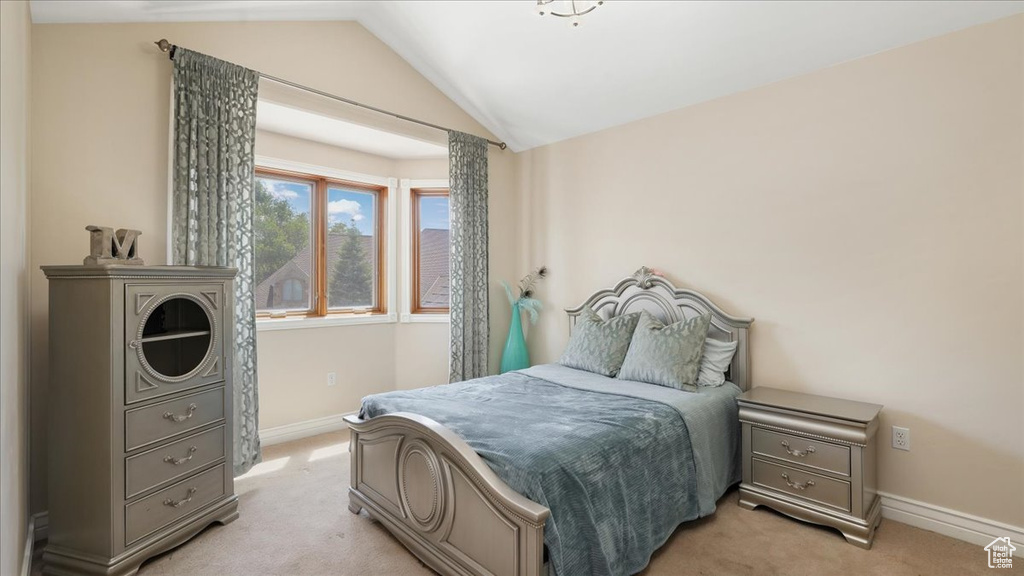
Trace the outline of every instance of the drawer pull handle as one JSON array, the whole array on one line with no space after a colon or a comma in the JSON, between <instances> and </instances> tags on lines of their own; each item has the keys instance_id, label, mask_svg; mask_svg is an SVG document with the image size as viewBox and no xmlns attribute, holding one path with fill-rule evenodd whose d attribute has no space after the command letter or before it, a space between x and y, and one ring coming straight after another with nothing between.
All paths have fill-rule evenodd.
<instances>
[{"instance_id":1,"label":"drawer pull handle","mask_svg":"<svg viewBox=\"0 0 1024 576\"><path fill-rule=\"evenodd\" d=\"M788 474L782 472L781 476L785 481L788 486L794 489L799 490L804 490L809 487L815 485L815 482L813 480L809 480L804 483L796 482L790 480Z\"/></svg>"},{"instance_id":2,"label":"drawer pull handle","mask_svg":"<svg viewBox=\"0 0 1024 576\"><path fill-rule=\"evenodd\" d=\"M179 423L191 418L197 409L197 405L193 403L188 406L186 415L176 415L169 411L164 413L162 417L176 423Z\"/></svg>"},{"instance_id":3,"label":"drawer pull handle","mask_svg":"<svg viewBox=\"0 0 1024 576\"><path fill-rule=\"evenodd\" d=\"M188 491L186 498L176 501L169 498L164 500L163 504L174 508L178 508L190 502L193 498L197 490L195 487L191 487Z\"/></svg>"},{"instance_id":4,"label":"drawer pull handle","mask_svg":"<svg viewBox=\"0 0 1024 576\"><path fill-rule=\"evenodd\" d=\"M187 462L191 460L196 452L198 448L194 445L189 448L188 452L188 456L183 458L177 458L169 455L164 458L164 462L170 463L176 466Z\"/></svg>"},{"instance_id":5,"label":"drawer pull handle","mask_svg":"<svg viewBox=\"0 0 1024 576\"><path fill-rule=\"evenodd\" d=\"M806 450L801 451L796 449L791 449L788 441L784 440L780 442L781 444L789 455L802 458L807 456L815 452L815 448L812 446L808 446Z\"/></svg>"}]
</instances>

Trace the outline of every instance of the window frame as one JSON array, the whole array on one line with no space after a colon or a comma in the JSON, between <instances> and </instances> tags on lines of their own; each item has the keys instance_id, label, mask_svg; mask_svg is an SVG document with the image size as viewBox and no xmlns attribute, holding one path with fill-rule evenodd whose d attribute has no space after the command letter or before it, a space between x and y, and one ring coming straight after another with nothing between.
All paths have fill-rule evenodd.
<instances>
[{"instance_id":1,"label":"window frame","mask_svg":"<svg viewBox=\"0 0 1024 576\"><path fill-rule=\"evenodd\" d=\"M419 232L420 214L420 202L421 198L438 197L449 198L449 187L434 187L410 186L409 190L410 200L410 208L409 213L411 225L408 229L410 236L411 266L409 270L411 282L410 303L410 314L450 315L450 307L427 308L422 306L420 300L420 236Z\"/></svg>"},{"instance_id":2,"label":"window frame","mask_svg":"<svg viewBox=\"0 0 1024 576\"><path fill-rule=\"evenodd\" d=\"M384 317L389 321L395 321L389 313L391 303L389 284L391 255L389 251L390 240L388 233L392 224L388 199L393 180L342 173L335 170L281 161L270 161L257 158L254 176L296 181L314 184L311 202L311 295L311 305L309 309L274 312L266 310L255 312L259 324L269 325L280 321L297 320L347 319L370 316ZM327 210L329 190L333 185L376 194L374 232L377 239L377 260L375 286L375 305L371 308L330 308L327 296Z\"/></svg>"},{"instance_id":3,"label":"window frame","mask_svg":"<svg viewBox=\"0 0 1024 576\"><path fill-rule=\"evenodd\" d=\"M398 197L400 223L395 228L400 231L401 237L397 243L400 251L398 269L402 271L398 280L396 299L400 310L398 320L402 323L449 323L451 314L435 313L412 313L412 242L409 236L413 229L411 220L412 206L411 188L435 188L450 189L450 181L446 179L402 179L398 181Z\"/></svg>"}]
</instances>

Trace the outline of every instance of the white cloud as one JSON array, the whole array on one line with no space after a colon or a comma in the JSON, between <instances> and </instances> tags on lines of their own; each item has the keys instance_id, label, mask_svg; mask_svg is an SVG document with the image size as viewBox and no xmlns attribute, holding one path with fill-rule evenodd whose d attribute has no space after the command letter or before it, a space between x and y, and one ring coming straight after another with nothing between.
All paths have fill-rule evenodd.
<instances>
[{"instance_id":1,"label":"white cloud","mask_svg":"<svg viewBox=\"0 0 1024 576\"><path fill-rule=\"evenodd\" d=\"M357 222L363 220L365 216L361 213L361 205L356 201L344 199L328 202L328 212L332 218L337 215L348 215L350 219Z\"/></svg>"},{"instance_id":2,"label":"white cloud","mask_svg":"<svg viewBox=\"0 0 1024 576\"><path fill-rule=\"evenodd\" d=\"M291 200L299 197L299 193L289 188L285 183L273 181L261 178L259 179L269 194L270 193L275 199L282 199Z\"/></svg>"},{"instance_id":3,"label":"white cloud","mask_svg":"<svg viewBox=\"0 0 1024 576\"><path fill-rule=\"evenodd\" d=\"M298 198L299 194L293 190L280 183L269 183L268 191L276 198L281 199L293 199Z\"/></svg>"}]
</instances>

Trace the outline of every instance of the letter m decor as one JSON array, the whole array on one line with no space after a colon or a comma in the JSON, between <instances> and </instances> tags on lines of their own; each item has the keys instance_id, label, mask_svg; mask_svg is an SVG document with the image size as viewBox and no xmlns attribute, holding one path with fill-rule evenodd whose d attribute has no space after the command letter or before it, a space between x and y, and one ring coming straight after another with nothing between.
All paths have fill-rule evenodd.
<instances>
[{"instance_id":1,"label":"letter m decor","mask_svg":"<svg viewBox=\"0 0 1024 576\"><path fill-rule=\"evenodd\" d=\"M90 232L90 255L84 259L84 265L103 265L112 264L143 265L144 261L138 254L138 238L141 234L139 230L119 229L115 232L112 228L89 225L85 229Z\"/></svg>"}]
</instances>

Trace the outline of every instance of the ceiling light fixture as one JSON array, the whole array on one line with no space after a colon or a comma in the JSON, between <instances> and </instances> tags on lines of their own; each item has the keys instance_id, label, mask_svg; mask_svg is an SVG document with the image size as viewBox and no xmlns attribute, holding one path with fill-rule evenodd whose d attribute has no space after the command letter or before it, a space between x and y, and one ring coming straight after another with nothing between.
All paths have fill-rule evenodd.
<instances>
[{"instance_id":1,"label":"ceiling light fixture","mask_svg":"<svg viewBox=\"0 0 1024 576\"><path fill-rule=\"evenodd\" d=\"M578 28L581 24L581 17L593 11L605 2L602 0L595 1L591 0L560 0L561 4L565 6L565 11L556 11L552 9L557 0L537 0L536 9L538 14L542 16L550 14L550 15L569 19L569 23L572 28Z\"/></svg>"}]
</instances>

